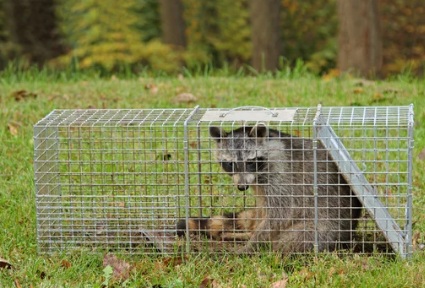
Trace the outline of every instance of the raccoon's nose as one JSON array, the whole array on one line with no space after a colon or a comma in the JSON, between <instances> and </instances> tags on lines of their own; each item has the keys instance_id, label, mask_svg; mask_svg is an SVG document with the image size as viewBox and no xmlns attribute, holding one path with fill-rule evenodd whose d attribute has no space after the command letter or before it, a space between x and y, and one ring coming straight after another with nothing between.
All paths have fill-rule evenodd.
<instances>
[{"instance_id":1,"label":"raccoon's nose","mask_svg":"<svg viewBox=\"0 0 425 288\"><path fill-rule=\"evenodd\" d=\"M237 186L238 190L243 191L247 190L249 187L249 185L239 185Z\"/></svg>"}]
</instances>

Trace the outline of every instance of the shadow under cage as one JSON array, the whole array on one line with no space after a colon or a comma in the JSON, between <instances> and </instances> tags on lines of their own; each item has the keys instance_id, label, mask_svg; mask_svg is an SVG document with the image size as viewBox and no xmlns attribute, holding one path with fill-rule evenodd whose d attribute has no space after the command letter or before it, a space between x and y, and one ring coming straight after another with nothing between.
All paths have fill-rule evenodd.
<instances>
[{"instance_id":1,"label":"shadow under cage","mask_svg":"<svg viewBox=\"0 0 425 288\"><path fill-rule=\"evenodd\" d=\"M309 108L281 108L241 107L233 109L205 109L197 107L189 109L101 110L55 110L34 125L36 206L38 248L40 253L79 250L91 252L106 251L135 254L211 253L279 253L283 254L312 253L337 250L342 253L375 253L398 254L405 258L412 254L412 182L413 106L373 107L323 107L319 106Z\"/></svg>"}]
</instances>

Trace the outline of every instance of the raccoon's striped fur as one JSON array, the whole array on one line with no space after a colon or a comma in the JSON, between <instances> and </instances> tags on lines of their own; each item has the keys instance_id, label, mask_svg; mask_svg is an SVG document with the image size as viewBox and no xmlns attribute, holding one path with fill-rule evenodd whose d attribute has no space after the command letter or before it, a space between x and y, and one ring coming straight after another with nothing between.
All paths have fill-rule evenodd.
<instances>
[{"instance_id":1,"label":"raccoon's striped fur","mask_svg":"<svg viewBox=\"0 0 425 288\"><path fill-rule=\"evenodd\" d=\"M221 240L236 239L247 239L246 245L239 251L249 253L256 251L258 244L270 243L273 250L285 254L311 251L316 242L318 251L333 250L346 247L352 241L361 211L361 204L351 191L349 186L339 172L335 164L321 143L317 141L317 198L314 197L314 153L312 140L295 136L271 129L262 124L251 127L243 127L227 132L218 127L210 127L210 135L217 142L216 158L222 167L233 179L234 183L241 192L252 186L256 199L256 208L238 213L199 219L192 218L187 222L179 220L178 227L179 234L184 234L188 230L192 233L202 230L205 235Z\"/></svg>"}]
</instances>

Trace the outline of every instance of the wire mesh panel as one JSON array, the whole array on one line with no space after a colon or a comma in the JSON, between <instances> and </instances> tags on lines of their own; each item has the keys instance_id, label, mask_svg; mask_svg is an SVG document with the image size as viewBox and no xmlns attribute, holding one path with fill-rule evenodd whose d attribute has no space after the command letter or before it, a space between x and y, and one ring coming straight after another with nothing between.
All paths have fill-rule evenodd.
<instances>
[{"instance_id":1,"label":"wire mesh panel","mask_svg":"<svg viewBox=\"0 0 425 288\"><path fill-rule=\"evenodd\" d=\"M35 170L38 242L40 252L69 251L75 249L84 249L89 251L112 250L135 254L164 254L184 252L253 253L268 251L285 254L338 250L360 253L383 252L408 256L411 251L411 150L413 146L413 113L410 107L330 107L266 109L257 107L245 107L237 109L71 110L55 110L34 126L35 150Z\"/></svg>"}]
</instances>

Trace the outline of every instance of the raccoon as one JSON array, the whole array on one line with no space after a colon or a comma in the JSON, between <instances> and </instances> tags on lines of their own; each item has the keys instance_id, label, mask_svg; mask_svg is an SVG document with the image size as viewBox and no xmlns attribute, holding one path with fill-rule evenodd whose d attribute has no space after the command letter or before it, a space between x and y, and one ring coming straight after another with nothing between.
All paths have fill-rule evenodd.
<instances>
[{"instance_id":1,"label":"raccoon","mask_svg":"<svg viewBox=\"0 0 425 288\"><path fill-rule=\"evenodd\" d=\"M269 243L273 251L285 254L311 252L317 243L317 251L329 251L344 248L352 241L361 212L362 206L338 170L336 165L320 141L317 142L316 157L316 175L314 175L314 152L312 139L298 137L272 129L263 124L252 126L244 126L232 131L228 132L219 127L210 127L209 132L217 145L216 158L223 170L231 176L235 185L241 192L251 187L256 198L256 208L232 214L196 219L189 219L189 222L179 221L177 229L180 236L188 230L192 232L199 231L215 239L227 240L234 239L246 240L245 244L238 252L251 253L257 250L262 243ZM313 184L315 177L318 184L316 192Z\"/></svg>"}]
</instances>

